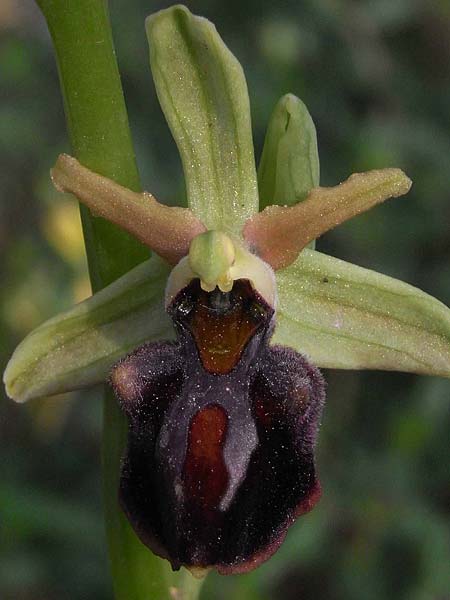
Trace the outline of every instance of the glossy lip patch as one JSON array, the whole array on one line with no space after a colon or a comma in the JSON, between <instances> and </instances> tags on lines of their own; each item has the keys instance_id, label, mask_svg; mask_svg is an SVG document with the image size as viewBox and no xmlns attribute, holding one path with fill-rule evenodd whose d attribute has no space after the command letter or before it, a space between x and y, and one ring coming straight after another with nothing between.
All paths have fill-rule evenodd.
<instances>
[{"instance_id":1,"label":"glossy lip patch","mask_svg":"<svg viewBox=\"0 0 450 600\"><path fill-rule=\"evenodd\" d=\"M257 295L248 281L242 280L229 292L221 292L217 290L209 293L202 290L198 280L193 280L179 295L174 305L183 306L183 310L178 309L179 315L179 322L190 331L194 339L202 364L206 371L217 374L225 374L230 372L239 360L245 347L258 328L262 326L265 320L273 315L273 309L267 306L262 299L257 300Z\"/></svg>"}]
</instances>

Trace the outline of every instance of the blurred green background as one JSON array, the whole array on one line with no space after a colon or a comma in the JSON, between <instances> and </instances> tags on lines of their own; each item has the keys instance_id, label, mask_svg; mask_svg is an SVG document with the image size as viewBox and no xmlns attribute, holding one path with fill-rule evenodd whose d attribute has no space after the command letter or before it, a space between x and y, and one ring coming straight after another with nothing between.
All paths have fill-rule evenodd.
<instances>
[{"instance_id":1,"label":"blurred green background","mask_svg":"<svg viewBox=\"0 0 450 600\"><path fill-rule=\"evenodd\" d=\"M407 198L393 201L340 227L317 242L319 250L413 283L449 304L450 296L450 72L450 2L420 0L289 0L282 2L204 0L186 3L195 12L210 18L245 68L249 86L257 158L261 151L265 126L279 96L290 91L301 97L310 109L318 130L323 185L334 185L356 171L389 166L402 167L415 183ZM201 600L446 600L450 598L450 383L443 379L391 373L327 372L328 400L319 440L318 466L325 495L316 509L293 526L280 552L254 574L236 577L209 576ZM48 172L58 153L69 150L56 70L46 26L32 1L1 0L0 11L0 366L2 370L16 344L38 323L89 295L77 205L53 191ZM101 600L112 599L103 528L100 486L101 405L96 390L16 406L2 393L0 408L0 597L5 600ZM159 108L149 70L143 23L146 15L170 3L135 0L110 0L114 37L144 187L166 202L178 202L184 194L180 160Z\"/></svg>"}]
</instances>

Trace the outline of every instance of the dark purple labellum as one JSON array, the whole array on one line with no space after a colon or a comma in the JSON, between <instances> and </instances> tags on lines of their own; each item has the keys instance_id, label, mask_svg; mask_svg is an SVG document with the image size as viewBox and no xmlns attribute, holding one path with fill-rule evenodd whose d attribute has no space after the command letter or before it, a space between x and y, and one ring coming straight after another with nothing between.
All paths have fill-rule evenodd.
<instances>
[{"instance_id":1,"label":"dark purple labellum","mask_svg":"<svg viewBox=\"0 0 450 600\"><path fill-rule=\"evenodd\" d=\"M144 344L114 367L111 379L116 394L129 422L128 444L120 479L120 500L125 513L140 539L157 554L169 560L173 567L215 568L222 574L245 572L255 568L276 551L296 517L312 508L320 496L320 486L315 474L313 451L324 398L324 383L320 372L302 356L287 347L269 346L275 313L246 280L236 281L231 292L203 292L198 280L194 280L176 296L168 310L177 331L177 342Z\"/></svg>"}]
</instances>

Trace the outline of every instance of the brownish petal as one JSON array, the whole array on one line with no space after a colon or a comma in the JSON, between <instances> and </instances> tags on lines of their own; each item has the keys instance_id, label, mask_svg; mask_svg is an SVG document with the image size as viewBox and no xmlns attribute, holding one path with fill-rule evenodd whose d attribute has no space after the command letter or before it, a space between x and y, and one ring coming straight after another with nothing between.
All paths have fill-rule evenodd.
<instances>
[{"instance_id":1,"label":"brownish petal","mask_svg":"<svg viewBox=\"0 0 450 600\"><path fill-rule=\"evenodd\" d=\"M392 168L355 174L339 185L331 188L318 187L312 190L306 200L290 207L272 205L246 222L243 232L245 238L252 250L275 269L281 269L291 264L297 257L300 251L311 241L343 222L365 211L391 197L398 197L408 192L411 186L411 180L399 169Z\"/></svg>"},{"instance_id":2,"label":"brownish petal","mask_svg":"<svg viewBox=\"0 0 450 600\"><path fill-rule=\"evenodd\" d=\"M188 254L190 242L197 235L205 230L204 226L189 209L178 207L169 207L159 203L149 192L137 193L121 186L108 178L99 175L82 166L75 158L62 153L51 172L54 185L60 191L72 193L96 215L104 218L123 228L153 250L172 265L176 264L182 257Z\"/></svg>"}]
</instances>

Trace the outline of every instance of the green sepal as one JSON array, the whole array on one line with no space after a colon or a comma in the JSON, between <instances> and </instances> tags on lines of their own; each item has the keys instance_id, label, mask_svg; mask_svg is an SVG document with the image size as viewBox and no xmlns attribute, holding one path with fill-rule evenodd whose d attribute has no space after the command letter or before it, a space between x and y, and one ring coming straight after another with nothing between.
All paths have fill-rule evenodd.
<instances>
[{"instance_id":1,"label":"green sepal","mask_svg":"<svg viewBox=\"0 0 450 600\"><path fill-rule=\"evenodd\" d=\"M205 19L193 15L184 6L175 6L150 16L145 23L150 47L150 62L158 98L181 155L186 184L189 207L208 229L218 229L230 234L239 235L245 221L258 210L258 197L248 93L244 74L241 65L225 45L212 23Z\"/></svg>"},{"instance_id":2,"label":"green sepal","mask_svg":"<svg viewBox=\"0 0 450 600\"><path fill-rule=\"evenodd\" d=\"M5 371L4 378L7 394L18 402L90 386L104 382L108 377L111 367L118 359L144 342L174 337L173 329L164 308L164 290L170 269L160 258L153 256L93 296L69 310L50 319L29 334L16 349Z\"/></svg>"},{"instance_id":3,"label":"green sepal","mask_svg":"<svg viewBox=\"0 0 450 600\"><path fill-rule=\"evenodd\" d=\"M308 355L316 365L326 368L395 370L450 377L450 309L433 297L406 283L305 248L295 263L277 272L278 295L277 324L272 343L286 345ZM173 329L164 308L164 289L170 269L156 256L140 265L103 290L66 312L51 319L29 334L17 348L6 369L4 379L8 395L20 402L35 398L90 386L106 380L111 367L119 358L146 341L174 338Z\"/></svg>"},{"instance_id":4,"label":"green sepal","mask_svg":"<svg viewBox=\"0 0 450 600\"><path fill-rule=\"evenodd\" d=\"M305 249L293 264L277 272L279 302L276 329L273 342L286 345L308 355L316 365L327 368L352 369L384 369L450 377L450 309L433 297L410 285L386 276L311 250Z\"/></svg>"},{"instance_id":5,"label":"green sepal","mask_svg":"<svg viewBox=\"0 0 450 600\"><path fill-rule=\"evenodd\" d=\"M314 123L304 103L297 97L292 94L286 94L278 102L271 116L267 130L262 154L258 169L258 183L260 195L260 211L271 204L291 206L305 199L311 190L319 185L320 179L320 171L316 131Z\"/></svg>"}]
</instances>

